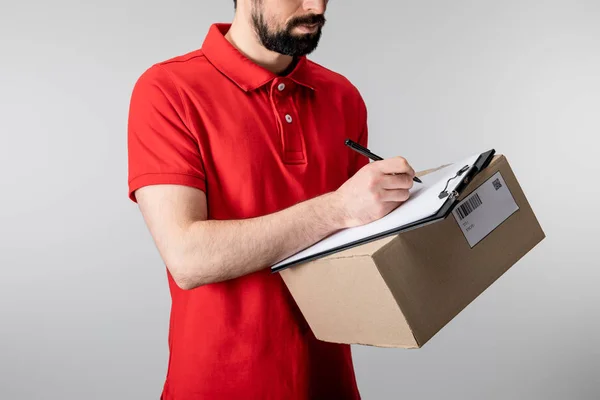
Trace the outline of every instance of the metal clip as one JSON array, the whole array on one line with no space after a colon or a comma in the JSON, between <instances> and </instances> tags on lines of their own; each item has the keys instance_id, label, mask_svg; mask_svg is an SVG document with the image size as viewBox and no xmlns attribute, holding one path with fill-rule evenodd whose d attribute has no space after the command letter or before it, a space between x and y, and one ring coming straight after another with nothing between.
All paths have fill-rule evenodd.
<instances>
[{"instance_id":1,"label":"metal clip","mask_svg":"<svg viewBox=\"0 0 600 400\"><path fill-rule=\"evenodd\" d=\"M448 197L453 198L457 198L459 194L454 190L452 192L448 193L446 190L450 181L460 176L469 169L469 165L466 165L459 170L458 170L455 176L449 179L446 183L446 185L443 190L439 193L438 198L442 199L443 198ZM468 183L468 177L465 178L465 183Z\"/></svg>"}]
</instances>

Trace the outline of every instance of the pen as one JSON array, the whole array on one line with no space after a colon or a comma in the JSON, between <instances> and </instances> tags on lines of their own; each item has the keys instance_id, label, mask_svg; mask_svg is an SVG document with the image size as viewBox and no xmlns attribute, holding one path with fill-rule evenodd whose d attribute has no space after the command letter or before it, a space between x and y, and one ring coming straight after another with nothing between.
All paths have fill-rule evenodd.
<instances>
[{"instance_id":1,"label":"pen","mask_svg":"<svg viewBox=\"0 0 600 400\"><path fill-rule=\"evenodd\" d=\"M383 158L382 158L371 152L371 151L357 143L349 139L345 139L345 145L346 145L352 149L365 156L375 161L383 160ZM413 177L413 181L420 183L422 183L422 182L417 176Z\"/></svg>"}]
</instances>

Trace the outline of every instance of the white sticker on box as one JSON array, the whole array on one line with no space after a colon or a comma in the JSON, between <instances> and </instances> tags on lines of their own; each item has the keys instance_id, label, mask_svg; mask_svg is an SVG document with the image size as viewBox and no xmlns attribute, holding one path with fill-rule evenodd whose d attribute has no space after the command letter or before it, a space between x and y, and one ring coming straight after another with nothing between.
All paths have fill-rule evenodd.
<instances>
[{"instance_id":1,"label":"white sticker on box","mask_svg":"<svg viewBox=\"0 0 600 400\"><path fill-rule=\"evenodd\" d=\"M454 217L461 229L471 248L472 248L515 212L519 209L500 172L497 172L459 203L457 204L452 213Z\"/></svg>"}]
</instances>

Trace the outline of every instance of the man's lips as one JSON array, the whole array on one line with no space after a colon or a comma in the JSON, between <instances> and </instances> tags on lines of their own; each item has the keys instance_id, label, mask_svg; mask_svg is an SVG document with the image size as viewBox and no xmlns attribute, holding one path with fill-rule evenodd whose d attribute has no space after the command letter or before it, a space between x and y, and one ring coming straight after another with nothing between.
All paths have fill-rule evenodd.
<instances>
[{"instance_id":1,"label":"man's lips","mask_svg":"<svg viewBox=\"0 0 600 400\"><path fill-rule=\"evenodd\" d=\"M314 31L322 25L320 23L308 24L303 23L301 24L296 25L296 27L303 31L311 32Z\"/></svg>"}]
</instances>

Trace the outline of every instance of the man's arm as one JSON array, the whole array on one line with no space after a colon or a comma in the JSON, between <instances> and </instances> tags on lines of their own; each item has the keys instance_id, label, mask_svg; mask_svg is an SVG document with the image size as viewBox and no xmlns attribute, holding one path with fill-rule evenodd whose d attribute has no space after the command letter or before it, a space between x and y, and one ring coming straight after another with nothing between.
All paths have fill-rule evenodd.
<instances>
[{"instance_id":1,"label":"man's arm","mask_svg":"<svg viewBox=\"0 0 600 400\"><path fill-rule=\"evenodd\" d=\"M154 65L139 78L132 93L128 123L129 197L138 203L156 245L175 282L184 290L245 275L269 266L310 245L338 229L369 222L382 216L406 199L411 182L407 177L386 175L390 173L414 173L409 165L401 158L377 161L359 169L368 160L356 158L348 172L353 176L334 192L307 201L273 214L245 220L209 220L207 215L206 182L201 141L189 129L189 117L181 94L165 67ZM362 125L362 133L358 139L361 144L367 145L366 108L361 100L361 110L356 123Z\"/></svg>"},{"instance_id":2,"label":"man's arm","mask_svg":"<svg viewBox=\"0 0 600 400\"><path fill-rule=\"evenodd\" d=\"M259 217L240 220L207 220L207 203L205 193L199 189L180 185L149 185L136 190L137 201L150 232L161 255L177 285L183 289L192 289L199 286L231 279L263 269L313 244L339 229L362 225L381 218L407 199L413 183L414 170L403 157L396 157L371 163L363 167L335 191L310 199L278 212Z\"/></svg>"},{"instance_id":3,"label":"man's arm","mask_svg":"<svg viewBox=\"0 0 600 400\"><path fill-rule=\"evenodd\" d=\"M177 285L183 289L191 289L205 284L218 282L249 274L269 266L315 243L326 236L345 226L345 220L336 193L330 193L303 202L278 212L260 217L240 220L207 220L207 206L205 193L195 188L177 185L155 185L144 187L136 191L138 204L159 251Z\"/></svg>"}]
</instances>

